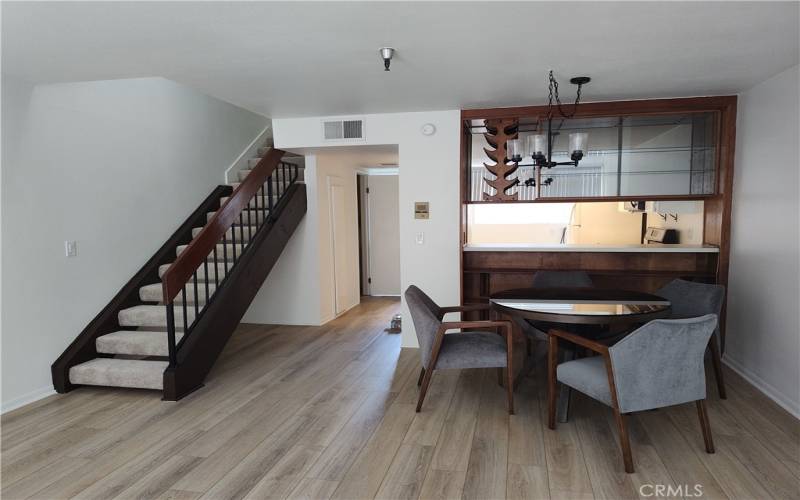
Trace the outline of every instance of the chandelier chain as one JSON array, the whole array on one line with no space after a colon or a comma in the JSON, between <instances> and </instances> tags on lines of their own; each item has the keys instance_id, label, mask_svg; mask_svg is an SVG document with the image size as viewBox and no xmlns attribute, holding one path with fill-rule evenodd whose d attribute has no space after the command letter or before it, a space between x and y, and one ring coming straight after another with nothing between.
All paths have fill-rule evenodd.
<instances>
[{"instance_id":1,"label":"chandelier chain","mask_svg":"<svg viewBox=\"0 0 800 500\"><path fill-rule=\"evenodd\" d=\"M549 89L548 112L548 118L553 118L553 100L555 99L559 114L563 117L569 119L573 118L576 113L578 105L580 101L581 95L582 84L577 84L577 91L575 103L574 102L572 113L568 113L564 112L563 106L560 100L558 89L558 83L553 74L552 69L549 73Z\"/></svg>"}]
</instances>

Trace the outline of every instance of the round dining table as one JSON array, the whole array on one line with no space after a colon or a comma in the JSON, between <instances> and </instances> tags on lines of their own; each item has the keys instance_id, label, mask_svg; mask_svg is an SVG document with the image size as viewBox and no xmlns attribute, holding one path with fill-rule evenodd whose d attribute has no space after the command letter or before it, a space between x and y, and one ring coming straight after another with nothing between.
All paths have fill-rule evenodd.
<instances>
[{"instance_id":1,"label":"round dining table","mask_svg":"<svg viewBox=\"0 0 800 500\"><path fill-rule=\"evenodd\" d=\"M635 291L593 288L526 288L508 290L491 295L490 299L492 315L505 315L521 326L526 322L544 332L554 328L560 328L582 335L589 335L594 339L601 339L605 336L618 336L620 332L629 331L634 327L656 319L669 317L671 313L670 302L664 298L648 293ZM559 421L565 422L568 414L570 394L568 387L562 385L557 411ZM532 361L530 357L518 376L518 381L532 369Z\"/></svg>"}]
</instances>

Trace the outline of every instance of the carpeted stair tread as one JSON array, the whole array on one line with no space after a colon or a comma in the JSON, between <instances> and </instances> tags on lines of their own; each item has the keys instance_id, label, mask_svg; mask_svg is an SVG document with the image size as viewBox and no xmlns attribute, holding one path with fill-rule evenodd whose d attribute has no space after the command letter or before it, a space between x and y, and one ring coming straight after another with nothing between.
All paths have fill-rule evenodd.
<instances>
[{"instance_id":1,"label":"carpeted stair tread","mask_svg":"<svg viewBox=\"0 0 800 500\"><path fill-rule=\"evenodd\" d=\"M101 336L96 339L96 348L99 353L111 354L147 356L168 356L168 344L166 331L156 331L135 330L131 331L117 331ZM176 343L179 342L183 334L180 332L176 332Z\"/></svg>"},{"instance_id":2,"label":"carpeted stair tread","mask_svg":"<svg viewBox=\"0 0 800 500\"><path fill-rule=\"evenodd\" d=\"M221 280L225 275L225 263L222 259L222 255L218 255L217 274L218 279ZM207 267L208 271L208 281L214 282L215 276L213 263L209 263ZM206 281L206 266L200 266L197 271L198 279ZM171 264L166 264L159 266L158 272L159 278L163 278L163 276ZM228 261L228 268L229 270L232 264Z\"/></svg>"},{"instance_id":3,"label":"carpeted stair tread","mask_svg":"<svg viewBox=\"0 0 800 500\"><path fill-rule=\"evenodd\" d=\"M268 196L264 195L263 198L260 194L255 198L251 199L247 207L252 210L258 209L259 210L263 210L268 207L269 201ZM229 197L220 197L220 208L228 201ZM275 194L272 197L273 204L278 203L278 198Z\"/></svg>"},{"instance_id":4,"label":"carpeted stair tread","mask_svg":"<svg viewBox=\"0 0 800 500\"><path fill-rule=\"evenodd\" d=\"M106 386L163 390L163 374L168 365L168 361L135 360L108 358L97 358L71 367L69 371L69 379L72 384Z\"/></svg>"},{"instance_id":5,"label":"carpeted stair tread","mask_svg":"<svg viewBox=\"0 0 800 500\"><path fill-rule=\"evenodd\" d=\"M148 302L163 303L163 286L161 282L140 287L139 292L139 297L142 302ZM199 304L205 304L207 299L205 289L205 282L204 280L202 286L198 286L198 290L197 294L199 299ZM193 281L191 286L187 287L187 299L189 304L195 304L195 299ZM175 298L174 303L183 303L183 294L181 291ZM209 285L209 294L213 294L216 287L213 283ZM213 265L211 270L213 282Z\"/></svg>"},{"instance_id":6,"label":"carpeted stair tread","mask_svg":"<svg viewBox=\"0 0 800 500\"><path fill-rule=\"evenodd\" d=\"M269 215L263 210L254 210L246 209L241 212L241 224L246 225L257 225L263 221ZM210 221L216 213L216 211L207 213L207 221ZM240 220L238 216L235 220L235 225L240 225Z\"/></svg>"},{"instance_id":7,"label":"carpeted stair tread","mask_svg":"<svg viewBox=\"0 0 800 500\"><path fill-rule=\"evenodd\" d=\"M259 226L245 226L241 229L243 229L244 233L244 241L249 241L249 235L251 231L254 236ZM202 227L192 228L192 237L196 238L197 236L203 228ZM228 229L225 234L225 238L230 242L232 234L232 229ZM236 238L238 242L241 236L240 231L237 225L236 234Z\"/></svg>"},{"instance_id":8,"label":"carpeted stair tread","mask_svg":"<svg viewBox=\"0 0 800 500\"><path fill-rule=\"evenodd\" d=\"M237 256L241 254L248 245L247 243L243 244L237 243L233 244L229 242L226 244L217 244L216 247L218 260L222 260L226 252L228 260L232 260L234 249ZM179 255L187 249L188 245L178 245L176 248L176 255ZM241 239L242 234L237 229L235 236L237 242ZM249 236L246 229L243 232L246 240ZM209 258L213 261L213 250Z\"/></svg>"},{"instance_id":9,"label":"carpeted stair tread","mask_svg":"<svg viewBox=\"0 0 800 500\"><path fill-rule=\"evenodd\" d=\"M118 316L118 323L124 327L147 327L151 326L160 327L167 327L165 305L138 305L119 311ZM183 320L182 308L176 306L175 311L175 321L176 325L180 324ZM187 321L190 325L194 318L194 307L187 307Z\"/></svg>"},{"instance_id":10,"label":"carpeted stair tread","mask_svg":"<svg viewBox=\"0 0 800 500\"><path fill-rule=\"evenodd\" d=\"M237 171L237 175L238 181L236 184L240 183L242 181L251 173L253 169L245 169ZM279 172L272 175L273 191L275 186L283 182L282 174L283 173ZM300 167L297 171L297 182L304 182L304 168ZM287 173L287 182L291 179L292 174L293 176L294 169L292 169L292 173ZM264 185L266 187L268 183L265 182Z\"/></svg>"}]
</instances>

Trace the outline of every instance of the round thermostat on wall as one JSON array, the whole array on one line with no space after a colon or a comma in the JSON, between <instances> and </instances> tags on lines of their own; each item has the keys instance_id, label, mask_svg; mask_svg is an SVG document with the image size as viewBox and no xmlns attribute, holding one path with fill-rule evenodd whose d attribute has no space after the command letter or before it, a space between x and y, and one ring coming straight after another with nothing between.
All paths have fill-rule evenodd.
<instances>
[{"instance_id":1,"label":"round thermostat on wall","mask_svg":"<svg viewBox=\"0 0 800 500\"><path fill-rule=\"evenodd\" d=\"M421 131L423 135L430 136L436 133L436 128L434 124L430 123L426 123L421 127Z\"/></svg>"}]
</instances>

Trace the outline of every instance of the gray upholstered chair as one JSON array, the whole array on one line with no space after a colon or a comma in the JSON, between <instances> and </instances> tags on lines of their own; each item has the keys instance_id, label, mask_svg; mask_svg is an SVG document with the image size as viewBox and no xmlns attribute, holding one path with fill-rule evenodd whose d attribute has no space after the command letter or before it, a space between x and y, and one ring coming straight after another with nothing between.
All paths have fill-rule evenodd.
<instances>
[{"instance_id":1,"label":"gray upholstered chair","mask_svg":"<svg viewBox=\"0 0 800 500\"><path fill-rule=\"evenodd\" d=\"M699 283L679 279L675 279L654 293L669 300L671 304L671 318L675 319L696 317L708 314L715 314L719 319L721 312L725 294L725 289L723 285ZM721 364L719 338L719 327L717 326L709 341L709 347L719 395L721 399L726 399L726 394Z\"/></svg>"},{"instance_id":2,"label":"gray upholstered chair","mask_svg":"<svg viewBox=\"0 0 800 500\"><path fill-rule=\"evenodd\" d=\"M420 412L434 369L490 368L497 368L500 382L502 383L502 369L507 368L507 379L506 383L509 415L514 413L513 396L512 350L513 341L510 321L471 321L443 322L444 315L451 312L461 312L481 310L488 310L489 304L448 307L439 307L430 297L417 287L412 285L404 293L412 318L420 348L422 367L418 384L421 386L416 411ZM485 330L500 328L504 336ZM447 334L449 330L462 329L462 332ZM471 329L482 329L485 331L475 331Z\"/></svg>"},{"instance_id":3,"label":"gray upholstered chair","mask_svg":"<svg viewBox=\"0 0 800 500\"><path fill-rule=\"evenodd\" d=\"M587 272L578 270L579 271L538 271L534 276L532 283L532 287L537 288L561 288L565 287L572 288L584 288L595 286Z\"/></svg>"},{"instance_id":4,"label":"gray upholstered chair","mask_svg":"<svg viewBox=\"0 0 800 500\"><path fill-rule=\"evenodd\" d=\"M556 380L581 392L613 408L617 423L626 473L634 472L632 457L625 419L628 413L692 402L696 403L707 453L715 453L705 405L706 392L704 366L704 352L717 323L717 315L709 314L698 318L659 320L651 321L610 347L568 332L551 331L548 373L549 391L549 428L555 429ZM601 355L570 361L556 366L555 354L558 350L559 338L591 349Z\"/></svg>"}]
</instances>

